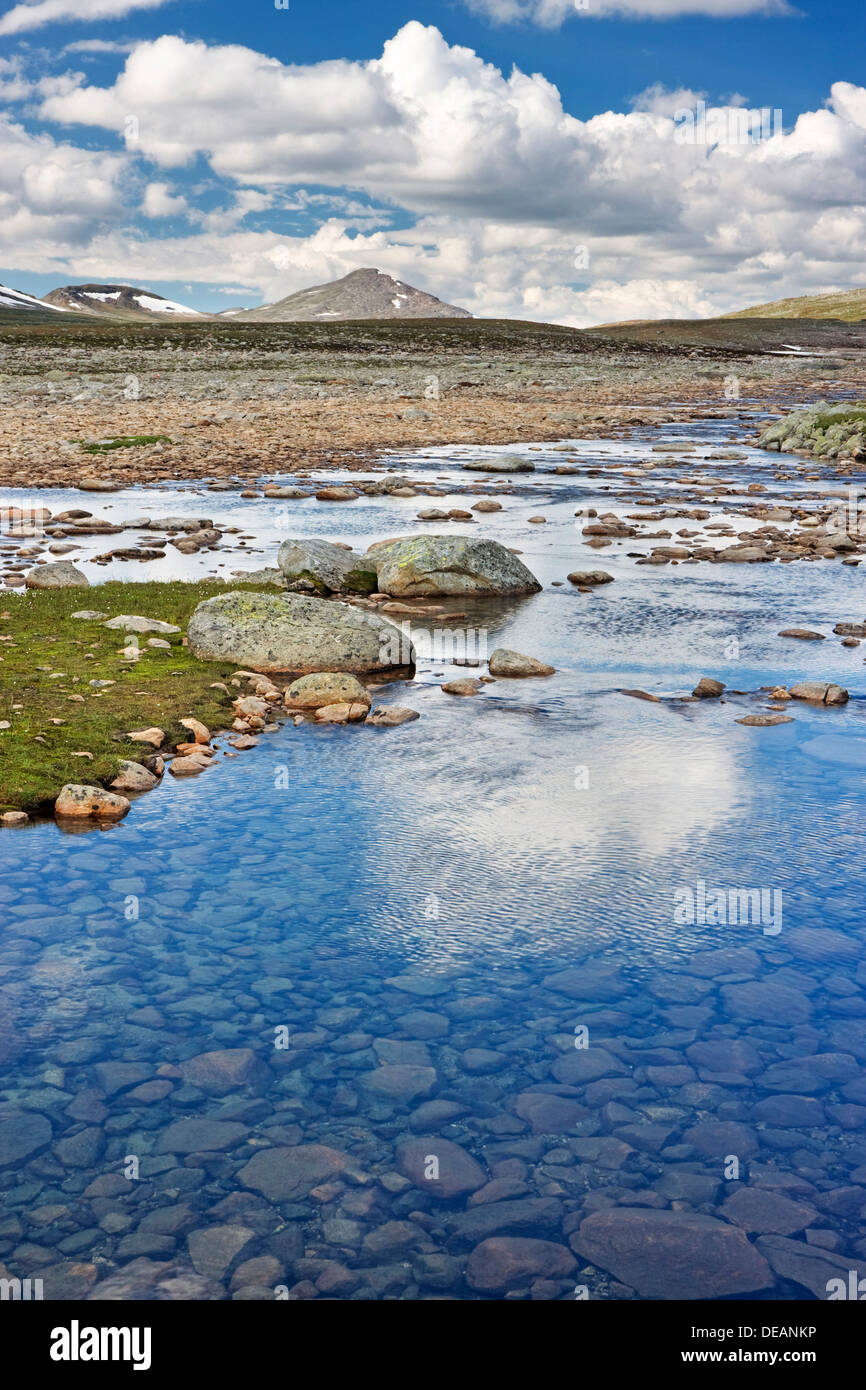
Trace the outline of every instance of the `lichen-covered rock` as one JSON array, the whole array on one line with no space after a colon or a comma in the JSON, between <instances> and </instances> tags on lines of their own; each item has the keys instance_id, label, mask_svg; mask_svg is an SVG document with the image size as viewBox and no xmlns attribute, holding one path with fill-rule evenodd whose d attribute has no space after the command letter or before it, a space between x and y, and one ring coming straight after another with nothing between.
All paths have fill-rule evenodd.
<instances>
[{"instance_id":1,"label":"lichen-covered rock","mask_svg":"<svg viewBox=\"0 0 866 1390\"><path fill-rule=\"evenodd\" d=\"M25 577L25 587L39 589L89 587L89 580L71 561L59 561L38 566L28 572Z\"/></svg>"},{"instance_id":2,"label":"lichen-covered rock","mask_svg":"<svg viewBox=\"0 0 866 1390\"><path fill-rule=\"evenodd\" d=\"M278 565L287 587L294 590L325 594L336 592L371 593L377 588L376 570L369 559L322 539L305 539L288 539L281 544L278 555Z\"/></svg>"},{"instance_id":3,"label":"lichen-covered rock","mask_svg":"<svg viewBox=\"0 0 866 1390\"><path fill-rule=\"evenodd\" d=\"M866 459L866 401L847 401L833 405L823 400L810 408L787 415L765 430L759 438L759 446L769 450L795 453L802 451L829 458L848 456L856 460Z\"/></svg>"},{"instance_id":4,"label":"lichen-covered rock","mask_svg":"<svg viewBox=\"0 0 866 1390\"><path fill-rule=\"evenodd\" d=\"M232 591L201 603L188 622L188 646L195 657L209 661L229 661L266 673L309 674L315 672L413 674L416 655L410 641L384 617L354 607L305 595L288 593L275 595Z\"/></svg>"},{"instance_id":5,"label":"lichen-covered rock","mask_svg":"<svg viewBox=\"0 0 866 1390\"><path fill-rule=\"evenodd\" d=\"M125 796L119 795L99 787L77 784L65 784L55 802L55 814L59 817L75 818L79 819L86 818L116 820L126 815L130 808L130 802Z\"/></svg>"},{"instance_id":6,"label":"lichen-covered rock","mask_svg":"<svg viewBox=\"0 0 866 1390\"><path fill-rule=\"evenodd\" d=\"M538 592L542 587L529 569L507 548L493 540L432 534L399 539L374 545L367 553L377 568L379 591L395 597L415 597L432 595L477 596L495 596Z\"/></svg>"},{"instance_id":7,"label":"lichen-covered rock","mask_svg":"<svg viewBox=\"0 0 866 1390\"><path fill-rule=\"evenodd\" d=\"M351 704L360 703L368 710L371 702L369 693L356 677L346 672L323 672L302 677L291 684L285 691L284 704L287 709L296 711L315 710L341 703Z\"/></svg>"},{"instance_id":8,"label":"lichen-covered rock","mask_svg":"<svg viewBox=\"0 0 866 1390\"><path fill-rule=\"evenodd\" d=\"M151 790L157 783L158 779L154 774L141 764L124 760L120 765L117 776L111 781L111 786L115 791L124 792L145 792Z\"/></svg>"}]
</instances>

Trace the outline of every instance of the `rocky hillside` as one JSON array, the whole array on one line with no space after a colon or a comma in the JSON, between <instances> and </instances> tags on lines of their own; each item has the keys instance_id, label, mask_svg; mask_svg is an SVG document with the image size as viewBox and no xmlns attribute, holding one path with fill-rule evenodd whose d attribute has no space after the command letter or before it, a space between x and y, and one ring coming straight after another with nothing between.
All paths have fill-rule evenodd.
<instances>
[{"instance_id":1,"label":"rocky hillside","mask_svg":"<svg viewBox=\"0 0 866 1390\"><path fill-rule=\"evenodd\" d=\"M268 321L272 322L380 319L447 318L470 318L468 311L446 303L434 296L398 280L374 268L361 268L333 282L312 287L288 296L276 303L233 315L239 321Z\"/></svg>"},{"instance_id":2,"label":"rocky hillside","mask_svg":"<svg viewBox=\"0 0 866 1390\"><path fill-rule=\"evenodd\" d=\"M94 317L130 320L174 320L186 318L202 320L210 317L192 308L167 299L149 290L123 285L94 283L61 287L48 293L42 302L56 308L68 310Z\"/></svg>"}]
</instances>

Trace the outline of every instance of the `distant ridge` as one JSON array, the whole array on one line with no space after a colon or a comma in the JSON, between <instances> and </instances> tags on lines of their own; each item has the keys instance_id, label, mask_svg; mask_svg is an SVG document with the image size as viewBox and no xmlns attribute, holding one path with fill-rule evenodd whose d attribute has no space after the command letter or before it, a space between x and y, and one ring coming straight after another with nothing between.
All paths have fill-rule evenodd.
<instances>
[{"instance_id":1,"label":"distant ridge","mask_svg":"<svg viewBox=\"0 0 866 1390\"><path fill-rule=\"evenodd\" d=\"M866 319L866 287L779 300L745 309L722 316L727 319L748 318L779 319L815 319L857 322Z\"/></svg>"},{"instance_id":2,"label":"distant ridge","mask_svg":"<svg viewBox=\"0 0 866 1390\"><path fill-rule=\"evenodd\" d=\"M44 313L47 307L43 300L0 284L0 309L7 310L22 310L26 312L40 311ZM50 309L56 311L61 307L51 304Z\"/></svg>"},{"instance_id":3,"label":"distant ridge","mask_svg":"<svg viewBox=\"0 0 866 1390\"><path fill-rule=\"evenodd\" d=\"M333 282L311 287L288 296L272 304L233 314L235 321L267 321L274 322L305 321L330 321L364 319L472 318L468 311L446 303L375 268L360 268Z\"/></svg>"},{"instance_id":4,"label":"distant ridge","mask_svg":"<svg viewBox=\"0 0 866 1390\"><path fill-rule=\"evenodd\" d=\"M53 307L93 317L127 320L161 321L183 319L207 320L210 316L189 307L167 299L151 291L126 285L92 283L61 287L48 293L41 302Z\"/></svg>"}]
</instances>

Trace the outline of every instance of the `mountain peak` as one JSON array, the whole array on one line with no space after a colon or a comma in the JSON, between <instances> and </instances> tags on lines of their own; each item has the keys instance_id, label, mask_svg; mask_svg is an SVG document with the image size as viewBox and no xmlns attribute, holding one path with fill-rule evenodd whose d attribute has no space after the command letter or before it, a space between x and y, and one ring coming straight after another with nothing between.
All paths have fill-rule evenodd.
<instances>
[{"instance_id":1,"label":"mountain peak","mask_svg":"<svg viewBox=\"0 0 866 1390\"><path fill-rule=\"evenodd\" d=\"M238 314L233 317L247 321L326 321L376 319L416 319L420 318L471 317L468 311L444 302L435 296L414 287L375 267L363 267L352 271L337 280L305 289L272 304Z\"/></svg>"}]
</instances>

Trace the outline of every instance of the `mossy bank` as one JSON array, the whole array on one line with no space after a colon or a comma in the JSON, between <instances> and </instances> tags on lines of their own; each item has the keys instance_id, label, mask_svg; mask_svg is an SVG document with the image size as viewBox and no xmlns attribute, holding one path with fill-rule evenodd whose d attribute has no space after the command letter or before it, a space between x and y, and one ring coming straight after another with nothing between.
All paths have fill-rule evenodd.
<instances>
[{"instance_id":1,"label":"mossy bank","mask_svg":"<svg viewBox=\"0 0 866 1390\"><path fill-rule=\"evenodd\" d=\"M91 590L65 589L3 594L0 604L0 811L50 812L58 792L65 783L110 783L122 761L143 762L153 750L126 737L129 731L153 725L165 730L167 747L189 739L179 720L192 715L213 729L231 726L231 699L238 694L217 687L228 683L236 668L231 662L203 662L194 658L183 643L188 619L198 604L225 591L223 583L178 583L107 583ZM129 640L124 631L104 627L104 621L122 614L140 615L179 627L179 633L157 635L166 646L148 646L149 633L137 637L139 656L123 655ZM86 620L71 616L82 610L99 611L105 619ZM264 586L232 586L260 593Z\"/></svg>"}]
</instances>

